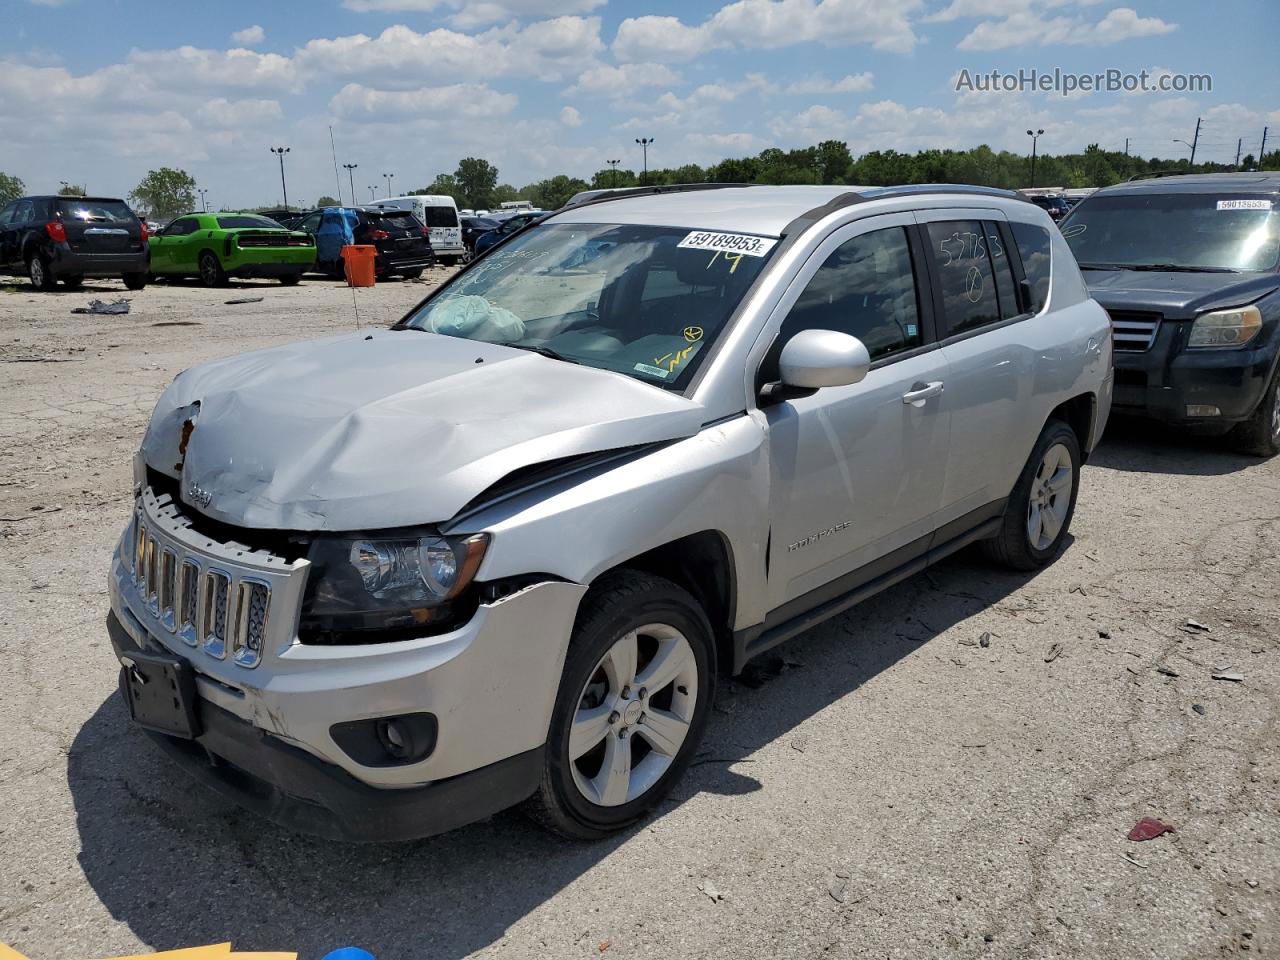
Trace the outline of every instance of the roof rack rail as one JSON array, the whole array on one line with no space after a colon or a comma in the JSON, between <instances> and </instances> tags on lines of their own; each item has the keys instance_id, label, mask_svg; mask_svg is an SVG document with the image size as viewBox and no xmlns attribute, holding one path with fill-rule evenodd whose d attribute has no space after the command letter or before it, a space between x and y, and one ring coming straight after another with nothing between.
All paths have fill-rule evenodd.
<instances>
[{"instance_id":1,"label":"roof rack rail","mask_svg":"<svg viewBox=\"0 0 1280 960\"><path fill-rule=\"evenodd\" d=\"M1128 178L1125 182L1130 182L1176 176L1193 175L1181 170L1166 170L1162 171L1153 171L1144 173L1136 174Z\"/></svg>"},{"instance_id":2,"label":"roof rack rail","mask_svg":"<svg viewBox=\"0 0 1280 960\"><path fill-rule=\"evenodd\" d=\"M620 199L633 197L729 188L748 187L759 186L752 183L703 183L655 185L627 188L611 189L606 193L580 201L571 207L575 208ZM569 209L570 205L566 204L562 209Z\"/></svg>"}]
</instances>

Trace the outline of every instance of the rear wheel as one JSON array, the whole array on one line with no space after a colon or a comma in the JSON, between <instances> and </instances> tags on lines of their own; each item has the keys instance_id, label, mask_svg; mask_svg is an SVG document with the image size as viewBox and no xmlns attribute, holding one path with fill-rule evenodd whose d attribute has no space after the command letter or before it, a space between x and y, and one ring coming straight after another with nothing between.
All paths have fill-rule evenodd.
<instances>
[{"instance_id":1,"label":"rear wheel","mask_svg":"<svg viewBox=\"0 0 1280 960\"><path fill-rule=\"evenodd\" d=\"M285 286L291 286L296 285L300 282L301 274L293 274L291 275L285 275L278 278L280 283Z\"/></svg>"},{"instance_id":2,"label":"rear wheel","mask_svg":"<svg viewBox=\"0 0 1280 960\"><path fill-rule=\"evenodd\" d=\"M423 269L419 268L414 270L405 271L402 275L403 279L408 280L415 280L421 277L423 273Z\"/></svg>"},{"instance_id":3,"label":"rear wheel","mask_svg":"<svg viewBox=\"0 0 1280 960\"><path fill-rule=\"evenodd\" d=\"M205 251L200 254L198 262L199 275L202 282L206 287L218 287L225 286L227 282L227 277L217 256L210 251Z\"/></svg>"},{"instance_id":4,"label":"rear wheel","mask_svg":"<svg viewBox=\"0 0 1280 960\"><path fill-rule=\"evenodd\" d=\"M714 693L715 653L710 625L700 606L687 592L667 580L637 571L622 571L599 584L585 597L570 644L549 734L543 780L538 792L526 803L526 811L545 827L570 838L598 839L635 823L669 791L685 770L703 734Z\"/></svg>"},{"instance_id":5,"label":"rear wheel","mask_svg":"<svg viewBox=\"0 0 1280 960\"><path fill-rule=\"evenodd\" d=\"M1244 453L1262 457L1271 457L1280 453L1280 369L1278 369L1257 408L1250 418L1233 429L1231 438L1237 449Z\"/></svg>"},{"instance_id":6,"label":"rear wheel","mask_svg":"<svg viewBox=\"0 0 1280 960\"><path fill-rule=\"evenodd\" d=\"M33 287L42 291L49 291L55 289L56 279L47 260L39 253L33 253L27 263L28 276Z\"/></svg>"},{"instance_id":7,"label":"rear wheel","mask_svg":"<svg viewBox=\"0 0 1280 960\"><path fill-rule=\"evenodd\" d=\"M1079 442L1075 432L1061 420L1051 420L1043 430L1010 496L1000 533L984 543L988 555L1002 565L1025 571L1041 568L1056 558L1063 546L1075 508L1081 462Z\"/></svg>"},{"instance_id":8,"label":"rear wheel","mask_svg":"<svg viewBox=\"0 0 1280 960\"><path fill-rule=\"evenodd\" d=\"M147 272L125 273L122 278L127 289L132 290L141 290L147 285L149 277Z\"/></svg>"}]
</instances>

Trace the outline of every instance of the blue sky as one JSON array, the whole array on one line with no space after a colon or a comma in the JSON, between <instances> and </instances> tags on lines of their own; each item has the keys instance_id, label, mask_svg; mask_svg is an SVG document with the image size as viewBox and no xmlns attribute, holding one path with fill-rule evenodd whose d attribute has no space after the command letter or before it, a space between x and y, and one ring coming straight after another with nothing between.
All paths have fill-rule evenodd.
<instances>
[{"instance_id":1,"label":"blue sky","mask_svg":"<svg viewBox=\"0 0 1280 960\"><path fill-rule=\"evenodd\" d=\"M497 163L503 181L519 185L560 171L587 177L613 157L639 168L638 136L653 136L649 163L661 167L841 138L855 151L974 146L1026 150L1028 127L1045 128L1041 150L1073 152L1092 142L1149 155L1183 156L1199 115L1205 119L1198 158L1231 161L1241 136L1249 153L1269 123L1280 147L1280 3L1275 0L749 0L691 3L614 0L291 0L206 3L136 0L0 0L0 170L22 177L31 191L56 189L60 180L86 183L92 192L125 195L149 168L170 164L192 172L215 205L227 208L278 202L280 173L268 146L287 144L290 201L308 203L336 189L328 132L332 124L340 163L356 163L357 196L382 195L383 173L393 173L395 192L424 184L468 154ZM1093 93L1065 98L1048 93L956 93L956 74L1023 68L1091 73L1111 68L1212 74L1210 93Z\"/></svg>"}]
</instances>

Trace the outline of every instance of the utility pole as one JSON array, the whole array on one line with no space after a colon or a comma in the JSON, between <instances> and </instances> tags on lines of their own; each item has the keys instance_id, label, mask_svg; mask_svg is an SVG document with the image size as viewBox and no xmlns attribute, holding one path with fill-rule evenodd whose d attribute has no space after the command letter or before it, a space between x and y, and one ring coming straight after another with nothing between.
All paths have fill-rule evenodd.
<instances>
[{"instance_id":1,"label":"utility pole","mask_svg":"<svg viewBox=\"0 0 1280 960\"><path fill-rule=\"evenodd\" d=\"M611 168L611 187L617 187L617 167L620 162L618 159L611 159L606 161Z\"/></svg>"},{"instance_id":2,"label":"utility pole","mask_svg":"<svg viewBox=\"0 0 1280 960\"><path fill-rule=\"evenodd\" d=\"M1265 149L1268 133L1268 127L1264 126L1261 144L1258 159L1258 170L1262 169L1263 158L1265 157Z\"/></svg>"},{"instance_id":3,"label":"utility pole","mask_svg":"<svg viewBox=\"0 0 1280 960\"><path fill-rule=\"evenodd\" d=\"M1043 129L1032 130L1028 129L1026 133L1033 138L1033 149L1031 159L1030 187L1034 188L1035 184L1035 172L1037 153L1038 136L1045 134Z\"/></svg>"},{"instance_id":4,"label":"utility pole","mask_svg":"<svg viewBox=\"0 0 1280 960\"><path fill-rule=\"evenodd\" d=\"M1234 165L1237 170L1239 170L1240 161L1242 146L1242 137L1238 138L1237 151L1235 163Z\"/></svg>"},{"instance_id":5,"label":"utility pole","mask_svg":"<svg viewBox=\"0 0 1280 960\"><path fill-rule=\"evenodd\" d=\"M642 146L643 156L643 164L642 185L647 185L647 146L654 142L655 137L647 138L636 138L635 142Z\"/></svg>"},{"instance_id":6,"label":"utility pole","mask_svg":"<svg viewBox=\"0 0 1280 960\"><path fill-rule=\"evenodd\" d=\"M1124 152L1126 156L1129 156L1130 150L1130 138L1126 137L1125 140L1125 145Z\"/></svg>"},{"instance_id":7,"label":"utility pole","mask_svg":"<svg viewBox=\"0 0 1280 960\"><path fill-rule=\"evenodd\" d=\"M348 171L349 177L349 182L351 193L351 198L353 206L357 203L354 186L353 177L353 170L357 168L358 164L351 163L341 165Z\"/></svg>"},{"instance_id":8,"label":"utility pole","mask_svg":"<svg viewBox=\"0 0 1280 960\"><path fill-rule=\"evenodd\" d=\"M1191 146L1190 166L1194 167L1195 161L1195 157L1201 126L1201 118L1198 117L1195 132Z\"/></svg>"},{"instance_id":9,"label":"utility pole","mask_svg":"<svg viewBox=\"0 0 1280 960\"><path fill-rule=\"evenodd\" d=\"M287 190L285 178L284 161L284 155L289 152L291 148L286 146L270 147L271 152L279 157L284 205L286 213L290 210L287 199Z\"/></svg>"}]
</instances>

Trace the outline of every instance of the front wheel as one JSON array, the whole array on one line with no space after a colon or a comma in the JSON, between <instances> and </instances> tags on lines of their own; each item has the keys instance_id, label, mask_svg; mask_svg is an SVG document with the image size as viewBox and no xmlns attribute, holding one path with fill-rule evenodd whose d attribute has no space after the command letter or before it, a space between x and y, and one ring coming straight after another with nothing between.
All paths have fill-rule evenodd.
<instances>
[{"instance_id":1,"label":"front wheel","mask_svg":"<svg viewBox=\"0 0 1280 960\"><path fill-rule=\"evenodd\" d=\"M1233 429L1231 436L1234 445L1240 452L1261 457L1271 457L1280 453L1280 370L1276 371L1268 388L1251 418Z\"/></svg>"},{"instance_id":2,"label":"front wheel","mask_svg":"<svg viewBox=\"0 0 1280 960\"><path fill-rule=\"evenodd\" d=\"M598 839L630 826L646 814L681 777L702 738L715 689L715 649L707 616L691 595L671 582L641 571L615 573L593 588L585 598L570 643L549 733L544 773L539 791L527 802L526 811L542 825L568 838Z\"/></svg>"},{"instance_id":3,"label":"front wheel","mask_svg":"<svg viewBox=\"0 0 1280 960\"><path fill-rule=\"evenodd\" d=\"M1000 532L984 544L988 553L998 563L1016 570L1029 571L1044 567L1057 557L1063 546L1075 508L1081 464L1079 440L1070 426L1059 420L1051 420L1043 430L1010 496Z\"/></svg>"},{"instance_id":4,"label":"front wheel","mask_svg":"<svg viewBox=\"0 0 1280 960\"><path fill-rule=\"evenodd\" d=\"M123 281L127 289L136 291L141 290L147 285L150 275L146 272L135 272L123 274Z\"/></svg>"},{"instance_id":5,"label":"front wheel","mask_svg":"<svg viewBox=\"0 0 1280 960\"><path fill-rule=\"evenodd\" d=\"M200 279L206 287L218 287L225 286L227 282L227 277L217 256L210 251L205 251L199 256L198 266Z\"/></svg>"}]
</instances>

